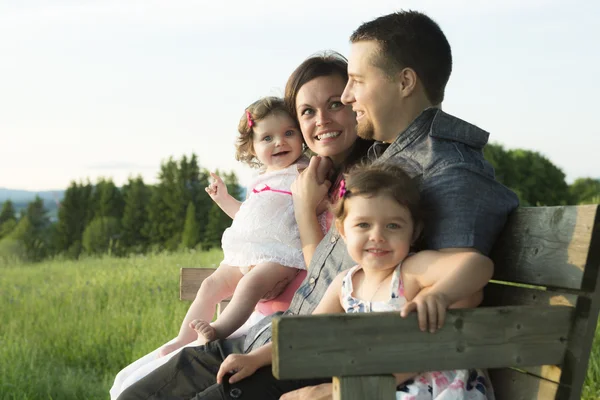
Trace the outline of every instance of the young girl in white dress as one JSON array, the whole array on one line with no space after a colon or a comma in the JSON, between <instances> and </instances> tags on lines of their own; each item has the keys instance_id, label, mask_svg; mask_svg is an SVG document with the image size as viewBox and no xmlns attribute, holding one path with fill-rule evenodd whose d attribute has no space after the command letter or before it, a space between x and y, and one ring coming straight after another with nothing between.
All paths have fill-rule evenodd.
<instances>
[{"instance_id":1,"label":"young girl in white dress","mask_svg":"<svg viewBox=\"0 0 600 400\"><path fill-rule=\"evenodd\" d=\"M349 255L359 264L341 273L335 278L315 310L315 314L397 311L405 318L411 311L417 311L420 330L434 332L443 326L447 308L475 307L482 301L482 290L492 276L493 264L489 259L476 252L461 252L451 253L425 250L414 254L409 251L421 232L418 188L401 169L388 165L357 167L347 174L339 192L340 198L335 207L336 227L347 246ZM424 400L495 399L489 380L482 370L472 369L415 373L394 373L398 385L396 398L403 400ZM247 354L228 356L223 362L217 375L217 382L221 383L226 373L233 373L228 382L234 383L254 373L256 369L271 363L271 345L266 345ZM457 280L466 273L471 276L469 280Z\"/></svg>"},{"instance_id":2,"label":"young girl in white dress","mask_svg":"<svg viewBox=\"0 0 600 400\"><path fill-rule=\"evenodd\" d=\"M283 100L275 97L267 97L249 105L239 123L236 158L251 166L261 168L261 173L249 187L249 195L243 203L228 194L226 186L218 176L211 174L214 181L206 190L213 200L234 220L222 237L223 261L214 273L203 282L183 321L177 339L161 349L160 354L165 355L197 339L200 344L220 338L226 338L246 322L261 299L275 298L297 274L299 269L305 269L299 233L295 218L290 188L299 173L299 161L303 159L304 147L302 135L293 119L286 110ZM231 296L231 301L215 322L211 322L217 303Z\"/></svg>"},{"instance_id":3,"label":"young girl in white dress","mask_svg":"<svg viewBox=\"0 0 600 400\"><path fill-rule=\"evenodd\" d=\"M276 298L290 282L297 285L301 282L301 271L306 270L299 233L295 218L290 187L308 161L304 155L304 141L295 121L289 114L282 99L275 97L266 97L255 102L246 109L238 126L239 134L236 145L236 159L254 167L260 168L260 173L249 186L249 194L243 203L229 195L225 183L216 175L211 173L214 182L206 188L207 193L234 222L222 235L223 261L214 273L203 282L182 323L177 337L158 349L137 360L119 372L110 391L111 399L116 399L123 390L161 365L183 347L190 345L198 346L215 339L228 337L246 322L255 323L262 315L254 311L258 301ZM211 322L217 303L231 296L231 301L216 321ZM319 171L319 175L324 179L325 171ZM279 308L287 309L287 305L278 304Z\"/></svg>"}]
</instances>

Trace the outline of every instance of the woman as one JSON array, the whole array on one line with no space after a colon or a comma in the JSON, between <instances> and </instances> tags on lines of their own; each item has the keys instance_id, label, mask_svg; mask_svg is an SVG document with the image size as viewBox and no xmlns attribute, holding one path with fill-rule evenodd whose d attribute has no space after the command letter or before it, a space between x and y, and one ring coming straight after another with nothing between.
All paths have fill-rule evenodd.
<instances>
[{"instance_id":1,"label":"woman","mask_svg":"<svg viewBox=\"0 0 600 400\"><path fill-rule=\"evenodd\" d=\"M305 261L308 266L316 247L324 235L317 219L318 209L322 209L323 198L335 199L338 178L346 169L364 156L371 142L358 138L356 131L356 118L351 108L341 103L341 96L348 79L346 59L338 53L329 52L324 54L311 57L302 63L292 74L288 80L285 91L285 100L291 114L297 120L307 146L320 157L313 157L309 166L299 177L292 188L296 216L300 231ZM125 388L142 378L167 361L177 352L158 359L156 350L126 367L118 374L110 391L111 399L116 399ZM287 309L293 295L306 276L306 271L302 271L278 298L259 303L257 310L245 325L232 336L240 336L263 316ZM329 163L334 167L328 172L329 182L317 182L318 169L328 170ZM185 347L197 345L193 343Z\"/></svg>"}]
</instances>

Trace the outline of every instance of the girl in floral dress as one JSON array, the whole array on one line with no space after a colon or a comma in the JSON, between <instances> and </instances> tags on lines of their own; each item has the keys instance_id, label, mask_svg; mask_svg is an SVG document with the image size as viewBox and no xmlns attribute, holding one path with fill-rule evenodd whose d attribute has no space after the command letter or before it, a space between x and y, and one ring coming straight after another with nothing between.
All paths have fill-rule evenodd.
<instances>
[{"instance_id":1,"label":"girl in floral dress","mask_svg":"<svg viewBox=\"0 0 600 400\"><path fill-rule=\"evenodd\" d=\"M401 169L390 166L369 166L356 169L348 175L340 192L340 199L335 210L337 229L346 243L350 256L359 264L337 276L314 313L400 311L404 318L412 311L417 311L420 329L434 332L443 326L447 308L478 306L482 298L482 289L491 277L493 270L492 262L478 253L457 252L454 260L444 253L435 251L423 251L412 254L410 250L421 230L418 190L410 179ZM398 385L396 399L407 400L494 399L493 391L483 370L470 369L432 372L395 374ZM452 276L461 276L464 269L470 270L471 280L456 281Z\"/></svg>"}]
</instances>

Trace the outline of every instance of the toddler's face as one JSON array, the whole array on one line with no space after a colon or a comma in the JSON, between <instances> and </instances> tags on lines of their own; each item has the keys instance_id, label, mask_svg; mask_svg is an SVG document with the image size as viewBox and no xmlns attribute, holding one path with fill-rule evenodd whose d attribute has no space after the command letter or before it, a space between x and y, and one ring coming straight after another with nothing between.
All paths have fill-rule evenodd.
<instances>
[{"instance_id":1,"label":"toddler's face","mask_svg":"<svg viewBox=\"0 0 600 400\"><path fill-rule=\"evenodd\" d=\"M286 168L296 161L302 155L302 145L303 141L302 136L295 123L289 116L283 113L274 113L255 123L253 130L253 152L257 159L265 166L267 171L274 171Z\"/></svg>"},{"instance_id":2,"label":"toddler's face","mask_svg":"<svg viewBox=\"0 0 600 400\"><path fill-rule=\"evenodd\" d=\"M344 205L346 212L346 217L341 224L337 221L336 225L347 246L348 251L353 260L364 268L385 269L395 268L409 253L414 231L414 224L409 210L395 201L390 195L382 195L367 197L358 195L345 199Z\"/></svg>"}]
</instances>

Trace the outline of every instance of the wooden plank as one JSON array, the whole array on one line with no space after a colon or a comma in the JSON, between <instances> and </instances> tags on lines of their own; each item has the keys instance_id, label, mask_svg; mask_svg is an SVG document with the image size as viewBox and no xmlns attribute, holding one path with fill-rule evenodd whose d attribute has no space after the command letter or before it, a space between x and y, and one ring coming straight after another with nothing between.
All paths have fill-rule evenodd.
<instances>
[{"instance_id":1,"label":"wooden plank","mask_svg":"<svg viewBox=\"0 0 600 400\"><path fill-rule=\"evenodd\" d=\"M365 400L363 399L393 400L397 397L395 396L396 389L395 378L390 375L385 376L372 376L350 377L333 377L333 400Z\"/></svg>"},{"instance_id":2,"label":"wooden plank","mask_svg":"<svg viewBox=\"0 0 600 400\"><path fill-rule=\"evenodd\" d=\"M482 305L483 307L528 305L526 306L542 306L547 305L556 306L560 305L574 307L577 300L577 296L572 294L551 290L546 290L542 288L529 288L503 284L504 283L489 283L484 290L484 299Z\"/></svg>"},{"instance_id":3,"label":"wooden plank","mask_svg":"<svg viewBox=\"0 0 600 400\"><path fill-rule=\"evenodd\" d=\"M192 301L194 300L202 282L205 279L213 273L217 269L213 268L180 268L180 300L185 300Z\"/></svg>"},{"instance_id":4,"label":"wooden plank","mask_svg":"<svg viewBox=\"0 0 600 400\"><path fill-rule=\"evenodd\" d=\"M194 300L202 282L205 279L213 273L217 269L213 268L180 268L180 300L185 300L192 301ZM217 306L216 314L218 317L229 303L229 298L220 302Z\"/></svg>"},{"instance_id":5,"label":"wooden plank","mask_svg":"<svg viewBox=\"0 0 600 400\"><path fill-rule=\"evenodd\" d=\"M598 219L598 205L587 205L583 206L535 207L518 208L510 217L491 254L495 264L494 280L524 283L534 285L594 291L594 287L583 287L585 269L588 264L588 254L591 246L592 230Z\"/></svg>"},{"instance_id":6,"label":"wooden plank","mask_svg":"<svg viewBox=\"0 0 600 400\"><path fill-rule=\"evenodd\" d=\"M279 379L308 378L339 376L374 375L403 372L468 368L495 368L509 366L528 366L558 364L562 361L573 312L571 307L535 307L520 306L508 307L450 310L444 327L434 334L418 331L416 313L403 320L397 313L347 314L282 317L274 319L273 326L274 359L273 372Z\"/></svg>"},{"instance_id":7,"label":"wooden plank","mask_svg":"<svg viewBox=\"0 0 600 400\"><path fill-rule=\"evenodd\" d=\"M545 400L554 399L559 387L557 383L538 378L528 374L511 369L506 368L504 369L490 369L489 373L495 394L496 400Z\"/></svg>"},{"instance_id":8,"label":"wooden plank","mask_svg":"<svg viewBox=\"0 0 600 400\"><path fill-rule=\"evenodd\" d=\"M564 306L575 307L578 296L572 294L551 290L545 290L542 288L532 288L520 287L498 283L491 283L486 286L482 307L499 306L516 306L520 305L533 306ZM542 365L544 366L522 367L520 368L531 374L556 383L560 382L561 372L561 367L556 365Z\"/></svg>"},{"instance_id":9,"label":"wooden plank","mask_svg":"<svg viewBox=\"0 0 600 400\"><path fill-rule=\"evenodd\" d=\"M560 381L561 385L556 399L576 400L580 398L588 367L589 359L598 322L598 317L600 309L600 217L598 217L593 231L590 250L587 261L588 265L585 272L583 286L584 290L595 290L589 298L579 297L576 306L574 323L570 332Z\"/></svg>"}]
</instances>

